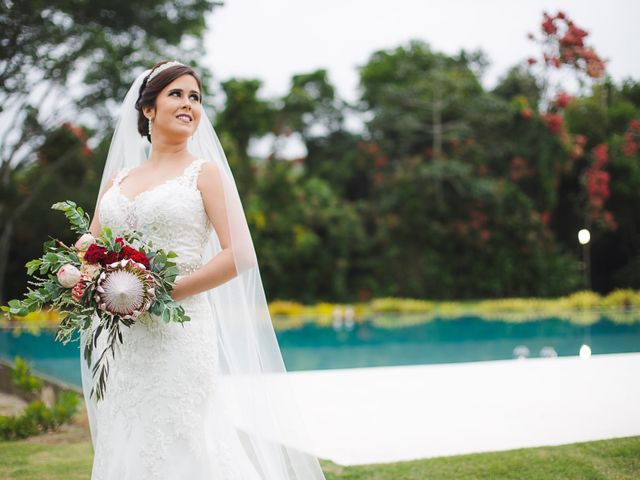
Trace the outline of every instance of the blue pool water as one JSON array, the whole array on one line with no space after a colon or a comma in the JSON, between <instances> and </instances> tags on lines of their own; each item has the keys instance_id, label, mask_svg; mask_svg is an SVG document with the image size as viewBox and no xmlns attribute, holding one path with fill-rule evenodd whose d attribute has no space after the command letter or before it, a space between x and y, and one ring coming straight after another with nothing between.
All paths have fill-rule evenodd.
<instances>
[{"instance_id":1,"label":"blue pool water","mask_svg":"<svg viewBox=\"0 0 640 480\"><path fill-rule=\"evenodd\" d=\"M602 315L598 321L589 325L579 325L553 317L517 323L484 320L470 316L453 319L435 319L427 322L387 328L372 319L346 326L341 323L324 327L313 323L304 324L292 329L276 331L286 366L289 371L365 367L466 362L509 359L516 358L518 348L528 350L527 358L546 356L544 351L561 356L577 356L582 345L589 345L593 354L640 352L640 312L637 319L627 323L616 323ZM43 329L38 335L23 332L18 333L6 328L0 330L0 358L11 361L17 354L27 359L36 371L75 385L80 385L79 363L80 359L78 343L71 343L64 346L53 340L55 332Z\"/></svg>"}]
</instances>

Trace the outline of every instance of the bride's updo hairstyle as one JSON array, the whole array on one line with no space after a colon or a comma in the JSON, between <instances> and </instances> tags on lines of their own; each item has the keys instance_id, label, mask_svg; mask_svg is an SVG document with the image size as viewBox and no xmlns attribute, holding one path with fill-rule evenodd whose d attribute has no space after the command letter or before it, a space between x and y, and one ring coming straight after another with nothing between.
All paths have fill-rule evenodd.
<instances>
[{"instance_id":1,"label":"bride's updo hairstyle","mask_svg":"<svg viewBox=\"0 0 640 480\"><path fill-rule=\"evenodd\" d=\"M193 76L198 84L198 88L202 91L201 81L199 77L191 67L174 62L170 62L165 60L154 65L150 73L144 80L140 88L139 96L136 102L135 107L138 112L138 130L141 136L146 136L151 143L151 135L149 131L149 121L143 112L143 108L148 107L155 108L158 95L164 88L176 79L186 74ZM172 65L167 67L161 68L159 72L155 71L166 63L172 63Z\"/></svg>"}]
</instances>

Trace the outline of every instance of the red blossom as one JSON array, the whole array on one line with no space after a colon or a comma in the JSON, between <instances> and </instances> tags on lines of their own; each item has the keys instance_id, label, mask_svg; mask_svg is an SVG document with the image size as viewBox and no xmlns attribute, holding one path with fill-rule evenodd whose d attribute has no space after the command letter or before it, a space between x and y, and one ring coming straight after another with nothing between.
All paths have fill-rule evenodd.
<instances>
[{"instance_id":1,"label":"red blossom","mask_svg":"<svg viewBox=\"0 0 640 480\"><path fill-rule=\"evenodd\" d=\"M109 264L114 263L122 259L121 255L118 253L114 251L110 251L105 254L105 255L102 262L104 266L105 265Z\"/></svg>"},{"instance_id":2,"label":"red blossom","mask_svg":"<svg viewBox=\"0 0 640 480\"><path fill-rule=\"evenodd\" d=\"M371 295L371 289L367 287L361 287L358 291L358 297L361 302L365 302L370 299Z\"/></svg>"},{"instance_id":3,"label":"red blossom","mask_svg":"<svg viewBox=\"0 0 640 480\"><path fill-rule=\"evenodd\" d=\"M378 145L374 143L370 143L366 144L366 149L369 154L374 155L378 153L379 153L380 149Z\"/></svg>"},{"instance_id":4,"label":"red blossom","mask_svg":"<svg viewBox=\"0 0 640 480\"><path fill-rule=\"evenodd\" d=\"M478 210L473 209L469 212L470 220L469 224L473 228L477 230L483 229L487 223L488 219L486 214Z\"/></svg>"},{"instance_id":5,"label":"red blossom","mask_svg":"<svg viewBox=\"0 0 640 480\"><path fill-rule=\"evenodd\" d=\"M563 118L561 114L555 113L548 113L543 115L543 119L549 131L555 134L560 133L563 125Z\"/></svg>"},{"instance_id":6,"label":"red blossom","mask_svg":"<svg viewBox=\"0 0 640 480\"><path fill-rule=\"evenodd\" d=\"M87 285L90 281L90 277L83 273L81 275L81 279L72 289L72 296L75 300L79 302L84 294Z\"/></svg>"},{"instance_id":7,"label":"red blossom","mask_svg":"<svg viewBox=\"0 0 640 480\"><path fill-rule=\"evenodd\" d=\"M149 268L149 261L145 254L125 244L122 237L116 237L114 241L122 246L120 252L110 251L103 247L99 246L95 243L90 245L84 256L85 261L92 263L98 263L104 266L125 259L131 259L142 264L147 268Z\"/></svg>"},{"instance_id":8,"label":"red blossom","mask_svg":"<svg viewBox=\"0 0 640 480\"><path fill-rule=\"evenodd\" d=\"M382 173L378 172L376 172L373 176L373 180L375 184L379 184L383 182L384 180L384 176Z\"/></svg>"},{"instance_id":9,"label":"red blossom","mask_svg":"<svg viewBox=\"0 0 640 480\"><path fill-rule=\"evenodd\" d=\"M550 17L549 16L545 11L543 15L545 19L541 25L542 29L545 34L550 35L554 34L557 32L557 28L554 23L554 19Z\"/></svg>"},{"instance_id":10,"label":"red blossom","mask_svg":"<svg viewBox=\"0 0 640 480\"><path fill-rule=\"evenodd\" d=\"M536 64L537 62L536 58L530 57L527 59L527 63L530 65Z\"/></svg>"},{"instance_id":11,"label":"red blossom","mask_svg":"<svg viewBox=\"0 0 640 480\"><path fill-rule=\"evenodd\" d=\"M587 187L587 191L591 204L598 206L602 206L603 201L610 196L609 184L610 176L608 172L601 170L591 168L586 171Z\"/></svg>"},{"instance_id":12,"label":"red blossom","mask_svg":"<svg viewBox=\"0 0 640 480\"><path fill-rule=\"evenodd\" d=\"M529 108L527 107L523 109L520 111L521 115L524 119L528 120L532 118L533 114L532 110Z\"/></svg>"},{"instance_id":13,"label":"red blossom","mask_svg":"<svg viewBox=\"0 0 640 480\"><path fill-rule=\"evenodd\" d=\"M574 159L580 158L583 154L584 152L582 146L578 144L575 144L571 152L571 158Z\"/></svg>"},{"instance_id":14,"label":"red blossom","mask_svg":"<svg viewBox=\"0 0 640 480\"><path fill-rule=\"evenodd\" d=\"M623 144L623 152L626 157L632 157L638 150L638 145L634 140L632 132L629 131L625 134Z\"/></svg>"},{"instance_id":15,"label":"red blossom","mask_svg":"<svg viewBox=\"0 0 640 480\"><path fill-rule=\"evenodd\" d=\"M605 144L599 144L592 149L595 157L595 162L598 167L603 167L607 163L609 158L608 155L608 146Z\"/></svg>"},{"instance_id":16,"label":"red blossom","mask_svg":"<svg viewBox=\"0 0 640 480\"><path fill-rule=\"evenodd\" d=\"M570 96L570 95L563 91L561 92L560 92L556 98L555 103L559 108L565 108L573 101L574 97Z\"/></svg>"},{"instance_id":17,"label":"red blossom","mask_svg":"<svg viewBox=\"0 0 640 480\"><path fill-rule=\"evenodd\" d=\"M378 156L380 157L376 157L374 163L377 169L378 168L383 168L388 162L388 158L385 156Z\"/></svg>"},{"instance_id":18,"label":"red blossom","mask_svg":"<svg viewBox=\"0 0 640 480\"><path fill-rule=\"evenodd\" d=\"M514 181L516 181L523 177L527 177L533 175L533 171L529 166L525 158L517 155L512 158L510 165L510 178Z\"/></svg>"},{"instance_id":19,"label":"red blossom","mask_svg":"<svg viewBox=\"0 0 640 480\"><path fill-rule=\"evenodd\" d=\"M548 225L550 221L551 216L551 212L547 210L541 212L540 215L541 220L544 225Z\"/></svg>"},{"instance_id":20,"label":"red blossom","mask_svg":"<svg viewBox=\"0 0 640 480\"><path fill-rule=\"evenodd\" d=\"M587 31L578 27L568 18L564 12L559 12L553 17L544 12L541 28L546 38L543 43L548 46L548 52L543 53L545 64L560 68L563 64L571 66L593 78L598 78L602 76L605 70L605 63L595 52L592 48L585 46L584 40L588 35Z\"/></svg>"},{"instance_id":21,"label":"red blossom","mask_svg":"<svg viewBox=\"0 0 640 480\"><path fill-rule=\"evenodd\" d=\"M603 169L609 160L608 153L608 146L605 144L599 144L592 149L592 153L594 158L593 162L585 172L586 188L591 217L597 219L604 206L605 201L610 195L610 174ZM613 223L609 220L608 225L612 228Z\"/></svg>"},{"instance_id":22,"label":"red blossom","mask_svg":"<svg viewBox=\"0 0 640 480\"><path fill-rule=\"evenodd\" d=\"M105 248L98 245L94 243L89 246L89 247L85 253L84 260L90 263L101 263L105 256L107 252Z\"/></svg>"},{"instance_id":23,"label":"red blossom","mask_svg":"<svg viewBox=\"0 0 640 480\"><path fill-rule=\"evenodd\" d=\"M617 230L618 226L618 224L613 215L610 211L604 211L603 214L603 218L607 226L610 230Z\"/></svg>"},{"instance_id":24,"label":"red blossom","mask_svg":"<svg viewBox=\"0 0 640 480\"><path fill-rule=\"evenodd\" d=\"M576 143L581 146L583 147L585 146L587 142L587 138L585 135L579 134L577 135L576 136Z\"/></svg>"},{"instance_id":25,"label":"red blossom","mask_svg":"<svg viewBox=\"0 0 640 480\"><path fill-rule=\"evenodd\" d=\"M88 137L84 129L80 127L74 125L69 122L62 123L62 128L68 131L79 140L82 144L82 155L86 157L90 155L92 152L91 148L87 144Z\"/></svg>"},{"instance_id":26,"label":"red blossom","mask_svg":"<svg viewBox=\"0 0 640 480\"><path fill-rule=\"evenodd\" d=\"M123 256L123 258L127 258L139 263L143 264L147 268L149 268L149 261L145 254L135 249L128 246L125 246L121 252Z\"/></svg>"}]
</instances>

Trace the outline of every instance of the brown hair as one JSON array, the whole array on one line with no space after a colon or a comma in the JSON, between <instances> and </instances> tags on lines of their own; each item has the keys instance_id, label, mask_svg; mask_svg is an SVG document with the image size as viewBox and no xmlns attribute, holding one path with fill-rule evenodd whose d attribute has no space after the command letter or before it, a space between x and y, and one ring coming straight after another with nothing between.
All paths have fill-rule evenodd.
<instances>
[{"instance_id":1,"label":"brown hair","mask_svg":"<svg viewBox=\"0 0 640 480\"><path fill-rule=\"evenodd\" d=\"M170 67L156 75L153 79L149 81L149 77L156 68L169 61L164 60L154 65L149 75L143 82L140 88L139 96L136 102L135 107L138 112L138 131L141 135L146 137L151 143L151 137L149 131L149 122L143 112L143 108L148 107L155 108L158 94L168 85L176 79L184 75L190 75L194 77L200 90L202 90L200 78L191 67L184 65L178 65Z\"/></svg>"}]
</instances>

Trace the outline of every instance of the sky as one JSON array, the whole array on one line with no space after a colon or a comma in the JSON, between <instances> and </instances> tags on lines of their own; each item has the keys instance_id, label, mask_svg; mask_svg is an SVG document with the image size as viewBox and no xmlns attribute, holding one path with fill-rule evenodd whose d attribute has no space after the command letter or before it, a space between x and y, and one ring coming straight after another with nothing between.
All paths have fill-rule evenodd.
<instances>
[{"instance_id":1,"label":"sky","mask_svg":"<svg viewBox=\"0 0 640 480\"><path fill-rule=\"evenodd\" d=\"M544 10L552 15L562 9L578 26L590 33L586 40L607 63L607 71L617 81L630 77L640 80L640 54L637 47L640 27L640 2L613 0L606 3L591 0L553 1L531 0L452 0L435 2L415 0L325 0L317 3L304 0L225 0L225 5L217 8L207 19L208 31L205 37L207 56L202 62L211 69L217 83L232 78L256 78L262 80L263 88L258 92L261 98L275 98L287 93L292 75L320 68L327 68L329 79L342 99L353 101L359 96L357 66L365 64L373 51L407 45L410 39L422 39L434 50L454 55L463 48L468 51L483 49L490 63L481 81L485 88L492 88L509 68L531 56L540 57L540 46L526 38L530 31L538 37ZM568 91L574 88L571 77L564 78Z\"/></svg>"}]
</instances>

